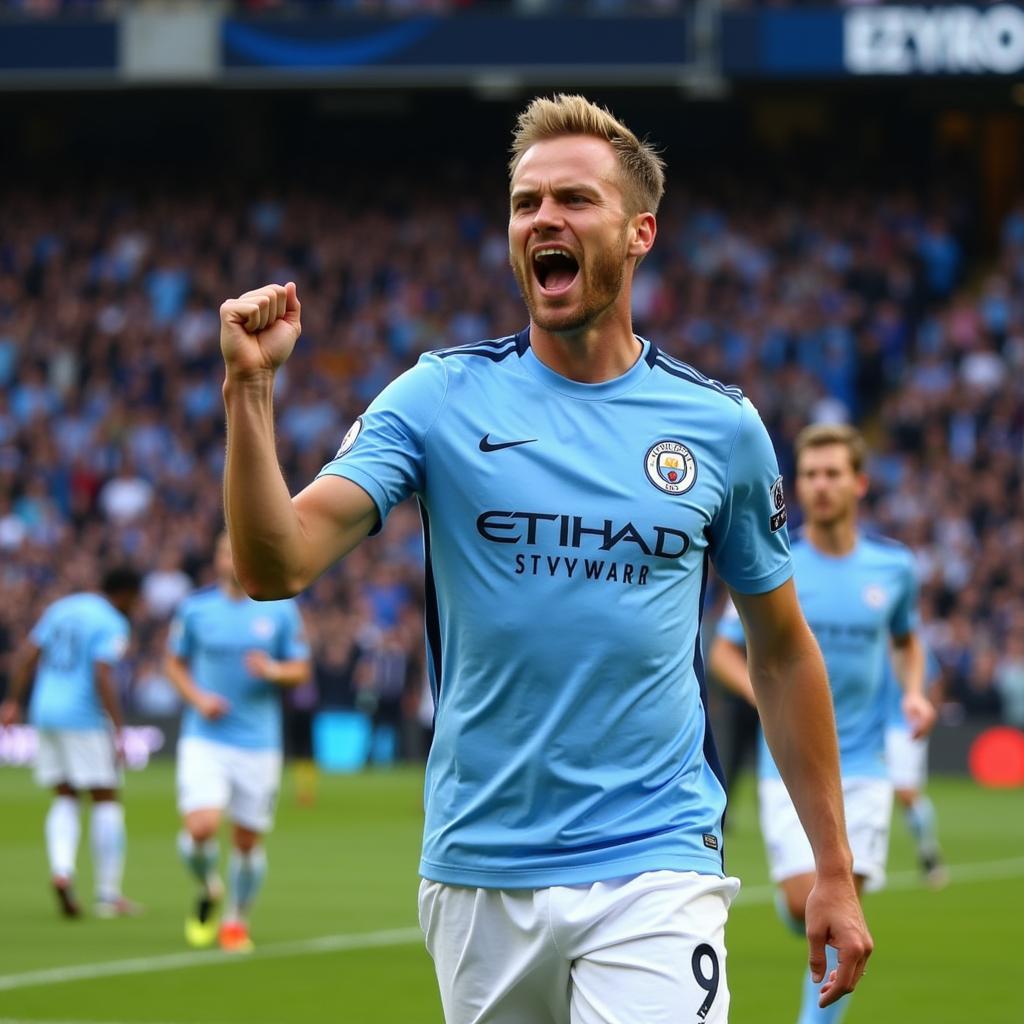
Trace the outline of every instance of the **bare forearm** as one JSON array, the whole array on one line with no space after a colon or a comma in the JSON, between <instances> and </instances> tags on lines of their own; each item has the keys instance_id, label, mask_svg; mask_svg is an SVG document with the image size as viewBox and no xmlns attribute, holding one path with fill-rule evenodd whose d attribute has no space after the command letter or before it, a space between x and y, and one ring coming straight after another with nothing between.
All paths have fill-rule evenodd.
<instances>
[{"instance_id":1,"label":"bare forearm","mask_svg":"<svg viewBox=\"0 0 1024 1024\"><path fill-rule=\"evenodd\" d=\"M227 452L224 490L225 510L236 574L246 591L256 598L269 599L291 596L299 591L306 582L303 536L300 522L278 463L274 434L273 405L273 374L268 373L243 379L226 378L223 390L227 420Z\"/></svg>"},{"instance_id":2,"label":"bare forearm","mask_svg":"<svg viewBox=\"0 0 1024 1024\"><path fill-rule=\"evenodd\" d=\"M268 681L283 687L299 686L307 682L311 675L311 665L309 661L304 659L275 661L271 663Z\"/></svg>"},{"instance_id":3,"label":"bare forearm","mask_svg":"<svg viewBox=\"0 0 1024 1024\"><path fill-rule=\"evenodd\" d=\"M169 657L165 662L164 667L165 673L175 689L185 702L196 707L199 690L184 663L176 657Z\"/></svg>"},{"instance_id":4,"label":"bare forearm","mask_svg":"<svg viewBox=\"0 0 1024 1024\"><path fill-rule=\"evenodd\" d=\"M730 641L720 636L713 642L709 659L709 667L713 675L724 688L741 697L753 706L756 706L756 700L748 669L744 652Z\"/></svg>"},{"instance_id":5,"label":"bare forearm","mask_svg":"<svg viewBox=\"0 0 1024 1024\"><path fill-rule=\"evenodd\" d=\"M846 836L834 715L825 667L814 638L808 631L790 644L784 657L751 662L750 670L766 740L789 792L814 852L819 873L848 872L852 863Z\"/></svg>"},{"instance_id":6,"label":"bare forearm","mask_svg":"<svg viewBox=\"0 0 1024 1024\"><path fill-rule=\"evenodd\" d=\"M40 650L33 645L28 645L20 651L14 661L14 665L8 687L7 699L20 705L38 666Z\"/></svg>"},{"instance_id":7,"label":"bare forearm","mask_svg":"<svg viewBox=\"0 0 1024 1024\"><path fill-rule=\"evenodd\" d=\"M893 644L893 665L897 679L905 694L925 695L925 655L924 648L917 636L912 633L902 642Z\"/></svg>"},{"instance_id":8,"label":"bare forearm","mask_svg":"<svg viewBox=\"0 0 1024 1024\"><path fill-rule=\"evenodd\" d=\"M113 674L107 666L97 666L96 681L96 688L101 705L107 714L116 731L120 731L124 726L124 720Z\"/></svg>"}]
</instances>

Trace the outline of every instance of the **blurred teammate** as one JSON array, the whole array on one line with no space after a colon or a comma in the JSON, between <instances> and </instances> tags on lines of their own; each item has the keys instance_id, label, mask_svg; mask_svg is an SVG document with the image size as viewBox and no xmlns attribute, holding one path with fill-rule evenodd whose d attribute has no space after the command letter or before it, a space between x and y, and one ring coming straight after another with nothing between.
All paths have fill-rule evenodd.
<instances>
[{"instance_id":1,"label":"blurred teammate","mask_svg":"<svg viewBox=\"0 0 1024 1024\"><path fill-rule=\"evenodd\" d=\"M181 859L200 886L195 912L186 919L185 936L192 946L208 946L218 939L222 949L245 953L253 948L248 928L249 911L267 872L262 838L271 827L281 774L282 716L280 687L301 685L310 677L309 652L296 602L256 603L243 592L235 576L229 539L222 533L214 550L217 585L191 595L181 603L171 624L166 673L187 703L177 755L178 805L184 824L178 843ZM233 826L226 904L223 922L218 929L219 907L224 891L218 872L219 850L216 836L225 810Z\"/></svg>"},{"instance_id":2,"label":"blurred teammate","mask_svg":"<svg viewBox=\"0 0 1024 1024\"><path fill-rule=\"evenodd\" d=\"M897 542L865 535L857 528L857 506L867 489L864 442L851 427L825 425L806 428L797 439L797 494L807 525L793 548L796 588L802 606L823 653L832 690L839 741L846 820L858 893L867 885L877 888L884 882L893 796L884 757L885 679L891 657L903 690L902 709L919 737L934 724L935 711L924 694L924 651L917 633L916 585L911 552ZM760 818L773 881L780 887L779 911L786 925L804 935L807 899L815 883L815 861L799 815L767 747L763 747L759 761ZM724 616L709 659L712 672L725 684L757 704L748 672L743 624L735 613ZM814 980L807 977L799 1021L803 1024L839 1021L849 1001L819 1008Z\"/></svg>"},{"instance_id":3,"label":"blurred teammate","mask_svg":"<svg viewBox=\"0 0 1024 1024\"><path fill-rule=\"evenodd\" d=\"M436 731L428 762L420 912L448 1024L725 1022L728 1011L723 925L738 883L724 875L722 856L724 789L706 715L698 632L701 601L710 558L731 588L749 629L765 725L810 832L821 873L809 905L811 964L824 980L825 941L840 946L843 964L823 984L822 999L829 1003L857 983L871 946L853 885L838 782L836 742L823 663L796 601L775 456L763 424L743 395L666 356L631 330L632 272L653 245L664 174L658 155L609 114L578 96L536 101L519 117L511 169L509 239L511 264L530 313L530 326L516 335L429 354L385 389L349 430L334 461L292 502L275 457L272 400L275 372L289 357L301 330L295 284L266 286L221 306L228 437L225 502L239 576L249 592L266 599L297 593L378 527L396 503L415 493L425 522L428 662L436 703Z\"/></svg>"},{"instance_id":4,"label":"blurred teammate","mask_svg":"<svg viewBox=\"0 0 1024 1024\"><path fill-rule=\"evenodd\" d=\"M38 784L54 790L55 797L46 818L45 835L52 882L63 915L77 918L82 912L74 888L80 821L79 792L88 791L92 799L90 827L94 866L96 916L117 917L135 914L139 908L121 894L126 844L124 809L119 800L121 737L124 721L113 670L127 652L130 629L129 618L142 584L138 573L130 567L115 567L104 574L99 593L81 592L59 599L46 609L20 651L12 677L10 697L0 706L0 724L11 725L19 719L21 699L30 681L34 680L29 709L29 722L38 730L38 750L35 771Z\"/></svg>"},{"instance_id":5,"label":"blurred teammate","mask_svg":"<svg viewBox=\"0 0 1024 1024\"><path fill-rule=\"evenodd\" d=\"M913 725L908 719L903 709L903 693L891 669L886 675L886 695L885 758L889 777L894 787L895 797L913 839L922 875L931 888L940 889L948 883L949 877L937 835L936 813L932 802L925 791L927 780L928 740L923 737L915 738ZM939 671L933 655L927 654L926 659L926 682L933 681Z\"/></svg>"}]
</instances>

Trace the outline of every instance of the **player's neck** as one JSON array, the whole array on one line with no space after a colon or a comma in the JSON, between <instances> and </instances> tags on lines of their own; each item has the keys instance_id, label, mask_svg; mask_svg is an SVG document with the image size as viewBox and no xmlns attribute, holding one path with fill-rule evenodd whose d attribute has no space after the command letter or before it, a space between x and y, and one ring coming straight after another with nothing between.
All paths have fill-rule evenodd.
<instances>
[{"instance_id":1,"label":"player's neck","mask_svg":"<svg viewBox=\"0 0 1024 1024\"><path fill-rule=\"evenodd\" d=\"M240 584L235 580L220 580L220 590L230 599L236 601L243 599L246 595Z\"/></svg>"},{"instance_id":2,"label":"player's neck","mask_svg":"<svg viewBox=\"0 0 1024 1024\"><path fill-rule=\"evenodd\" d=\"M804 529L805 536L814 548L824 554L834 557L844 557L852 552L856 546L858 537L856 517L851 516L830 523L820 524L808 522Z\"/></svg>"},{"instance_id":3,"label":"player's neck","mask_svg":"<svg viewBox=\"0 0 1024 1024\"><path fill-rule=\"evenodd\" d=\"M531 322L530 343L536 357L551 370L573 381L594 384L616 379L630 370L640 357L642 346L633 333L630 318L626 316L612 319L577 332L556 334Z\"/></svg>"}]
</instances>

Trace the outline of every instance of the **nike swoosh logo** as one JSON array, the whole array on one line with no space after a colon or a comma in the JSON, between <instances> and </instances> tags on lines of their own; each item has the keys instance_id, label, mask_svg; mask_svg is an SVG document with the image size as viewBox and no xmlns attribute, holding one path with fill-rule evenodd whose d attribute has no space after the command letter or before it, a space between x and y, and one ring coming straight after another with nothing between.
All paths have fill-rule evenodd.
<instances>
[{"instance_id":1,"label":"nike swoosh logo","mask_svg":"<svg viewBox=\"0 0 1024 1024\"><path fill-rule=\"evenodd\" d=\"M479 449L483 452L492 452L530 443L535 443L537 439L530 439L496 443L492 443L489 439L489 433L480 438Z\"/></svg>"}]
</instances>

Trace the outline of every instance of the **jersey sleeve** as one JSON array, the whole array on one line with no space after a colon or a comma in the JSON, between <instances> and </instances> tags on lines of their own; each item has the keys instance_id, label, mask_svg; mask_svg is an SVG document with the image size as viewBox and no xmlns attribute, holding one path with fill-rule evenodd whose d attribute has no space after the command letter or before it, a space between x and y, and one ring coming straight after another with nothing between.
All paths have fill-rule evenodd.
<instances>
[{"instance_id":1,"label":"jersey sleeve","mask_svg":"<svg viewBox=\"0 0 1024 1024\"><path fill-rule=\"evenodd\" d=\"M721 637L739 647L745 647L745 635L742 622L734 604L731 600L727 600L715 631L716 637Z\"/></svg>"},{"instance_id":2,"label":"jersey sleeve","mask_svg":"<svg viewBox=\"0 0 1024 1024\"><path fill-rule=\"evenodd\" d=\"M180 604L173 617L168 630L167 647L171 654L187 661L192 655L192 640L188 626L188 618L184 607Z\"/></svg>"},{"instance_id":3,"label":"jersey sleeve","mask_svg":"<svg viewBox=\"0 0 1024 1024\"><path fill-rule=\"evenodd\" d=\"M790 578L792 572L783 488L777 460L769 435L753 405L744 398L738 427L729 458L725 492L721 507L711 525L711 557L719 574L728 586L741 593L758 594L773 590Z\"/></svg>"},{"instance_id":4,"label":"jersey sleeve","mask_svg":"<svg viewBox=\"0 0 1024 1024\"><path fill-rule=\"evenodd\" d=\"M283 605L281 627L279 631L277 657L283 660L302 660L310 658L310 648L301 614L296 602L288 601Z\"/></svg>"},{"instance_id":5,"label":"jersey sleeve","mask_svg":"<svg viewBox=\"0 0 1024 1024\"><path fill-rule=\"evenodd\" d=\"M334 459L321 470L318 476L333 475L351 480L368 493L376 505L381 524L393 507L412 494L422 492L425 486L425 439L442 406L447 388L446 370L440 357L429 353L421 357L418 363L387 386L348 430Z\"/></svg>"},{"instance_id":6,"label":"jersey sleeve","mask_svg":"<svg viewBox=\"0 0 1024 1024\"><path fill-rule=\"evenodd\" d=\"M93 647L93 660L109 665L115 665L123 659L127 652L129 644L129 628L126 622L117 622L104 626L96 635Z\"/></svg>"},{"instance_id":7,"label":"jersey sleeve","mask_svg":"<svg viewBox=\"0 0 1024 1024\"><path fill-rule=\"evenodd\" d=\"M918 583L913 569L912 558L908 552L900 576L901 585L898 598L894 603L889 623L890 634L895 637L902 637L912 632L918 627L919 619L917 610L918 594Z\"/></svg>"}]
</instances>

